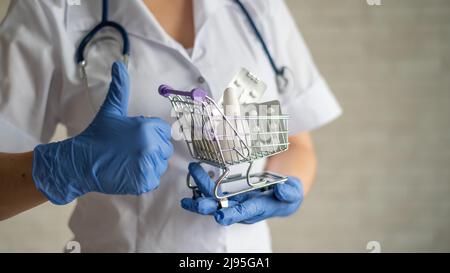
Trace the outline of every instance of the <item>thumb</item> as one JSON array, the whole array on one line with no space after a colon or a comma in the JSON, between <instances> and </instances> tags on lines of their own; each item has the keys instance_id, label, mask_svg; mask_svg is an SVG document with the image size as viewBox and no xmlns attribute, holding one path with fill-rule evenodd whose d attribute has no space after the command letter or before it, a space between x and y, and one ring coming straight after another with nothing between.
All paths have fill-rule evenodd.
<instances>
[{"instance_id":1,"label":"thumb","mask_svg":"<svg viewBox=\"0 0 450 273\"><path fill-rule=\"evenodd\" d=\"M127 69L124 63L120 61L115 61L112 67L112 78L109 89L108 93L102 106L101 107L100 112L106 112L112 114L123 116L126 116L128 111L128 104L130 84Z\"/></svg>"},{"instance_id":2,"label":"thumb","mask_svg":"<svg viewBox=\"0 0 450 273\"><path fill-rule=\"evenodd\" d=\"M274 188L274 194L276 198L280 201L291 203L298 202L303 200L303 195L304 195L302 183L299 179L292 177L288 177L288 180L284 183L276 184Z\"/></svg>"},{"instance_id":3,"label":"thumb","mask_svg":"<svg viewBox=\"0 0 450 273\"><path fill-rule=\"evenodd\" d=\"M197 163L191 162L188 167L190 175L192 176L196 184L200 190L206 197L210 197L214 195L214 190L215 184L199 163Z\"/></svg>"}]
</instances>

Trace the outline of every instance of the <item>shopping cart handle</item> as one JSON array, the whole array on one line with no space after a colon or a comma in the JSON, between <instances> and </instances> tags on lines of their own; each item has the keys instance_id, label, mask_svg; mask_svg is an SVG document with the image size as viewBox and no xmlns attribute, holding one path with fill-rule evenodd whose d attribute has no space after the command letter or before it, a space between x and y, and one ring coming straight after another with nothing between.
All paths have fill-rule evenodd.
<instances>
[{"instance_id":1,"label":"shopping cart handle","mask_svg":"<svg viewBox=\"0 0 450 273\"><path fill-rule=\"evenodd\" d=\"M171 87L167 85L161 85L158 89L160 95L167 97L170 95L177 95L189 97L193 100L198 101L203 101L207 94L205 91L199 88L195 88L190 91L184 91L176 90Z\"/></svg>"}]
</instances>

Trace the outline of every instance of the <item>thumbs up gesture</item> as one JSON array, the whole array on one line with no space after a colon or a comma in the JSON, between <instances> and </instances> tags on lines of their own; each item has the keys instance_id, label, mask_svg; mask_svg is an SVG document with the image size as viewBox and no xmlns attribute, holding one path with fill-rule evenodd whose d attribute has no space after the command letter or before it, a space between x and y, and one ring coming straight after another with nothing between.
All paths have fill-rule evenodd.
<instances>
[{"instance_id":1,"label":"thumbs up gesture","mask_svg":"<svg viewBox=\"0 0 450 273\"><path fill-rule=\"evenodd\" d=\"M167 168L167 162L174 150L170 141L171 135L170 125L158 118L138 117L128 117L129 81L127 70L122 62L115 62L112 68L112 81L107 95L103 104L91 124L80 134L72 138L59 142L39 145L34 149L33 168L33 178L38 189L46 195L49 200L56 204L67 204L76 198L89 192L98 192L108 194L125 194L140 195L158 187L160 178Z\"/></svg>"}]
</instances>

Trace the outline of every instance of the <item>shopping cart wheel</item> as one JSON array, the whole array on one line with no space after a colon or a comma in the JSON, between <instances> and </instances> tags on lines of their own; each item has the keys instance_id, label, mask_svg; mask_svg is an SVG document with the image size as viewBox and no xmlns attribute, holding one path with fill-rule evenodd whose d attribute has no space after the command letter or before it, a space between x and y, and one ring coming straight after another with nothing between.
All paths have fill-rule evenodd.
<instances>
[{"instance_id":1,"label":"shopping cart wheel","mask_svg":"<svg viewBox=\"0 0 450 273\"><path fill-rule=\"evenodd\" d=\"M219 209L223 208L227 208L229 205L228 198L222 198L224 199L220 199L219 202Z\"/></svg>"},{"instance_id":2,"label":"shopping cart wheel","mask_svg":"<svg viewBox=\"0 0 450 273\"><path fill-rule=\"evenodd\" d=\"M202 195L201 191L197 188L194 188L192 189L193 193L193 198L194 200L202 196Z\"/></svg>"}]
</instances>

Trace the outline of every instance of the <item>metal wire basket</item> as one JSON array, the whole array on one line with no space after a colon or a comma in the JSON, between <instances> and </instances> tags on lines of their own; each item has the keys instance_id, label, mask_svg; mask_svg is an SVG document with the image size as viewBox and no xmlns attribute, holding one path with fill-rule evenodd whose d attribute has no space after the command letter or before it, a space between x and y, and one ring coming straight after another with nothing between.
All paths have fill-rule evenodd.
<instances>
[{"instance_id":1,"label":"metal wire basket","mask_svg":"<svg viewBox=\"0 0 450 273\"><path fill-rule=\"evenodd\" d=\"M218 105L201 89L197 88L190 91L184 91L176 90L166 85L160 85L159 93L170 100L178 122L192 157L202 163L210 164L220 169L222 173L215 182L214 195L222 207L228 207L228 197L258 189L266 189L272 185L286 181L287 177L268 171L256 173L250 173L254 161L266 157L288 150L288 115L258 115L226 116ZM222 193L220 186L224 183L242 181L246 181L247 187L231 192ZM245 174L230 174L229 166L246 163L249 165ZM190 175L187 174L187 184L194 192L194 197L200 194L196 186L190 183Z\"/></svg>"}]
</instances>

